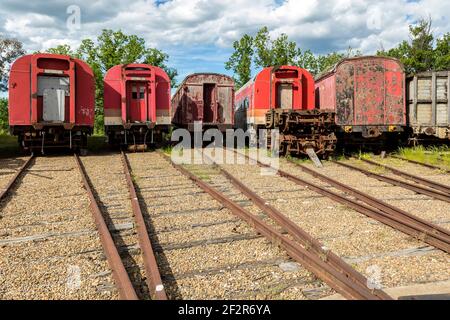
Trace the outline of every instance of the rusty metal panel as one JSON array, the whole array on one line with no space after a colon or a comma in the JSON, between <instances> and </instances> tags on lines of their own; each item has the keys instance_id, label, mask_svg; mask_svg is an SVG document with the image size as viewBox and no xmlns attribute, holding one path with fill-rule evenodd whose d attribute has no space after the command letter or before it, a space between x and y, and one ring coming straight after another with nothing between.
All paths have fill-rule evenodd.
<instances>
[{"instance_id":1,"label":"rusty metal panel","mask_svg":"<svg viewBox=\"0 0 450 320\"><path fill-rule=\"evenodd\" d=\"M333 70L318 79L316 87L316 95L320 109L329 109L335 104L336 116L336 123L341 126L388 126L395 125L406 126L405 80L403 66L395 59L379 57L359 57L341 61ZM331 85L335 83L335 88Z\"/></svg>"},{"instance_id":2,"label":"rusty metal panel","mask_svg":"<svg viewBox=\"0 0 450 320\"><path fill-rule=\"evenodd\" d=\"M339 70L336 75L336 121L338 125L350 125L354 124L354 96L355 92L354 87L354 81L355 69L353 63L343 63L339 68Z\"/></svg>"}]
</instances>

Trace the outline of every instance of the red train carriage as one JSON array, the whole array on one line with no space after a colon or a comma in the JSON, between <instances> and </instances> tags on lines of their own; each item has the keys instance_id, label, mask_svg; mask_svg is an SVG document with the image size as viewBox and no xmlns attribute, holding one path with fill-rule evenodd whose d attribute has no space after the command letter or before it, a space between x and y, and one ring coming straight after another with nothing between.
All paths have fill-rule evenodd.
<instances>
[{"instance_id":1,"label":"red train carriage","mask_svg":"<svg viewBox=\"0 0 450 320\"><path fill-rule=\"evenodd\" d=\"M257 132L262 128L280 130L280 153L285 154L305 154L308 149L312 149L318 154L324 156L334 151L336 140L333 132L334 112L315 110L314 78L307 70L294 66L281 66L279 67L269 67L262 70L256 77L241 88L236 94L236 104L235 127L246 130L255 129L251 132Z\"/></svg>"},{"instance_id":2,"label":"red train carriage","mask_svg":"<svg viewBox=\"0 0 450 320\"><path fill-rule=\"evenodd\" d=\"M323 110L331 109L336 111L336 123L343 141L355 140L363 143L369 141L381 141L386 137L394 138L399 136L406 126L405 77L403 65L397 60L392 58L368 56L346 59L337 64L331 71L319 76L316 82L316 105L318 109Z\"/></svg>"},{"instance_id":3,"label":"red train carriage","mask_svg":"<svg viewBox=\"0 0 450 320\"><path fill-rule=\"evenodd\" d=\"M234 124L234 80L230 77L225 75L212 73L198 73L187 76L183 81L172 98L172 122L175 126L187 129L192 132L194 128L194 122L202 122L203 129L216 128L223 132L227 129L232 129Z\"/></svg>"},{"instance_id":4,"label":"red train carriage","mask_svg":"<svg viewBox=\"0 0 450 320\"><path fill-rule=\"evenodd\" d=\"M41 149L43 153L45 148L58 147L67 147L77 150L85 150L87 143L87 136L92 133L94 124L95 90L95 85L93 73L89 66L84 62L64 55L46 54L34 54L24 56L16 60L11 67L9 82L9 123L11 133L18 136L20 145L27 150Z\"/></svg>"},{"instance_id":5,"label":"red train carriage","mask_svg":"<svg viewBox=\"0 0 450 320\"><path fill-rule=\"evenodd\" d=\"M108 70L104 78L104 110L105 132L108 137L110 144L126 146L132 148L146 148L148 144L162 140L162 132L168 132L170 125L170 80L165 71L158 67L145 64L126 64L115 66Z\"/></svg>"}]
</instances>

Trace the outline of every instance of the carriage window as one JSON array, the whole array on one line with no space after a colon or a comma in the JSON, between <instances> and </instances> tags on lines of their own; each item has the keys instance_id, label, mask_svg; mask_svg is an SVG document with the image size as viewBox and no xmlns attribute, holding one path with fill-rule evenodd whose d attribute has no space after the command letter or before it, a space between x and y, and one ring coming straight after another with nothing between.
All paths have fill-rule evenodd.
<instances>
[{"instance_id":1,"label":"carriage window","mask_svg":"<svg viewBox=\"0 0 450 320\"><path fill-rule=\"evenodd\" d=\"M140 90L139 99L145 99L145 89L144 87L140 87Z\"/></svg>"},{"instance_id":2,"label":"carriage window","mask_svg":"<svg viewBox=\"0 0 450 320\"><path fill-rule=\"evenodd\" d=\"M138 99L137 92L137 88L138 87L134 86L132 88L132 99Z\"/></svg>"}]
</instances>

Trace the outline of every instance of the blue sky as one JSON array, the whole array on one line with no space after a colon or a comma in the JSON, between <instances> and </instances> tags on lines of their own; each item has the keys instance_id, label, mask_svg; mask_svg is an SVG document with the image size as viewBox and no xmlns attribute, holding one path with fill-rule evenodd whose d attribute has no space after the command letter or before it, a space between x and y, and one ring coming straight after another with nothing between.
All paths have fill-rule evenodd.
<instances>
[{"instance_id":1,"label":"blue sky","mask_svg":"<svg viewBox=\"0 0 450 320\"><path fill-rule=\"evenodd\" d=\"M439 35L450 31L450 23L448 15L450 11L450 1L434 0L411 1L405 0L383 0L379 1L359 0L241 0L232 1L214 0L174 0L162 1L140 0L136 1L102 0L62 0L32 1L0 0L0 34L21 40L29 52L41 50L64 43L77 46L80 40L87 37L96 38L103 28L121 29L125 32L143 37L148 45L166 51L170 56L169 65L176 68L179 73L179 83L188 73L207 71L231 74L224 69L224 64L232 52L232 43L246 33L253 34L264 25L268 26L273 38L284 32L302 48L309 49L318 54L334 51L344 51L350 46L370 55L382 47L387 49L408 38L408 24L422 17L432 17L434 24L434 32ZM80 11L80 20L79 29L69 28L67 22L72 16L74 4Z\"/></svg>"}]
</instances>

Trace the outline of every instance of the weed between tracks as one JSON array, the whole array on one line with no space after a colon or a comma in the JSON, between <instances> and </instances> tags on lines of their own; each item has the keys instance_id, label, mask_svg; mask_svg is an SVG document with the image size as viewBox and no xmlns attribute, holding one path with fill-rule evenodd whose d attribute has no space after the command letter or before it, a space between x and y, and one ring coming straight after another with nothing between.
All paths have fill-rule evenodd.
<instances>
[{"instance_id":1,"label":"weed between tracks","mask_svg":"<svg viewBox=\"0 0 450 320\"><path fill-rule=\"evenodd\" d=\"M414 148L402 148L398 150L398 155L407 159L424 163L433 165L450 167L450 146L432 147L426 148L422 146L419 146Z\"/></svg>"}]
</instances>

